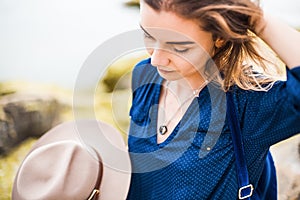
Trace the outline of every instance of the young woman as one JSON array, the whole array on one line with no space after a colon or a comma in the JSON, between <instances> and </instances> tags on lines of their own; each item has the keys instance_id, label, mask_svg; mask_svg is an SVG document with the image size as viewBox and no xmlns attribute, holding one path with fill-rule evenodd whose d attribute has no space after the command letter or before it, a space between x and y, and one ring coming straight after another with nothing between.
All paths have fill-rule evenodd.
<instances>
[{"instance_id":1,"label":"young woman","mask_svg":"<svg viewBox=\"0 0 300 200\"><path fill-rule=\"evenodd\" d=\"M300 132L300 66L300 33L266 14L251 0L224 0L220 1L204 0L142 0L141 5L141 26L145 35L145 43L151 58L140 62L134 69L132 80L133 100L130 112L131 122L128 142L133 171L130 190L127 199L147 200L154 199L237 199L239 187L235 164L236 160L226 110L226 92L232 93L234 104L238 113L238 122L241 129L250 183L256 188L262 172L265 160L270 146ZM270 48L277 54L287 67L286 71L287 81L279 81L275 73L281 69L264 54ZM262 45L260 39L270 46Z\"/></svg>"}]
</instances>

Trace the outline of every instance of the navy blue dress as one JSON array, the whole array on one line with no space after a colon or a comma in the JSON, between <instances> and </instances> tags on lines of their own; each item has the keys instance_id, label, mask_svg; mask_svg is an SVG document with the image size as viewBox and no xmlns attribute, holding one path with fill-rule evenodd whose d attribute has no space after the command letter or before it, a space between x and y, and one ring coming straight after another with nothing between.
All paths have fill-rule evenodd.
<instances>
[{"instance_id":1,"label":"navy blue dress","mask_svg":"<svg viewBox=\"0 0 300 200\"><path fill-rule=\"evenodd\" d=\"M133 170L130 189L127 200L192 199L198 200L207 199L237 199L238 188L234 152L231 136L226 117L226 98L225 93L213 84L209 84L200 92L199 97L195 97L188 109L172 133L163 143L157 144L157 123L158 105L163 79L157 72L156 68L150 64L150 58L139 63L133 70L132 83L133 99L130 113L131 119L128 143ZM288 81L279 81L267 92L259 92L247 91L234 87L234 102L239 113L239 120L242 131L247 165L249 173L250 183L256 186L262 171L265 158L270 146L278 142L288 138L300 132L300 67L287 71Z\"/></svg>"}]
</instances>

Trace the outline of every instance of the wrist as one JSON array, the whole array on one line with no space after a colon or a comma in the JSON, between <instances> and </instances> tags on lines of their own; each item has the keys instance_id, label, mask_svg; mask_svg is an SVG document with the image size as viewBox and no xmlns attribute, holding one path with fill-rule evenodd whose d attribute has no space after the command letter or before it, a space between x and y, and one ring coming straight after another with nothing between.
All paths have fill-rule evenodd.
<instances>
[{"instance_id":1,"label":"wrist","mask_svg":"<svg viewBox=\"0 0 300 200\"><path fill-rule=\"evenodd\" d=\"M265 13L262 13L261 17L260 18L256 23L253 31L254 31L255 34L259 37L263 37L263 34L265 29L267 25L267 22Z\"/></svg>"}]
</instances>

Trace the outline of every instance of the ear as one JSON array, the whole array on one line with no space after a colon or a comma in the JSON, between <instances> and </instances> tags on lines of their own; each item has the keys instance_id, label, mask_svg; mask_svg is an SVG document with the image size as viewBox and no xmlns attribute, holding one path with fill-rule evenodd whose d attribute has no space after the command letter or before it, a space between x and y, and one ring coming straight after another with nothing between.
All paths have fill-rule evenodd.
<instances>
[{"instance_id":1,"label":"ear","mask_svg":"<svg viewBox=\"0 0 300 200\"><path fill-rule=\"evenodd\" d=\"M220 47L224 46L225 42L226 43L224 39L220 38L217 38L215 41L215 47L218 48L222 48Z\"/></svg>"}]
</instances>

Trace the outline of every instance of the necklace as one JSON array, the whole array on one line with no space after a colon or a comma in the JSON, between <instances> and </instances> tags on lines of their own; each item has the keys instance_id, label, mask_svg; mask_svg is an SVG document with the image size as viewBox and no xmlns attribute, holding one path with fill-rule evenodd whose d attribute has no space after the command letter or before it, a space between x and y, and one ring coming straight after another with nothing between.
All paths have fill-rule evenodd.
<instances>
[{"instance_id":1,"label":"necklace","mask_svg":"<svg viewBox=\"0 0 300 200\"><path fill-rule=\"evenodd\" d=\"M159 130L158 130L161 135L165 135L168 131L168 126L169 124L182 108L187 102L193 98L198 96L200 91L201 90L202 90L204 86L208 83L207 79L198 89L193 90L192 95L191 95L185 100L183 102L176 111L171 117L169 120L165 120L163 124L159 126ZM166 83L166 88L164 94L164 108L166 105L166 96L168 88L169 82ZM165 114L164 117L165 119Z\"/></svg>"}]
</instances>

